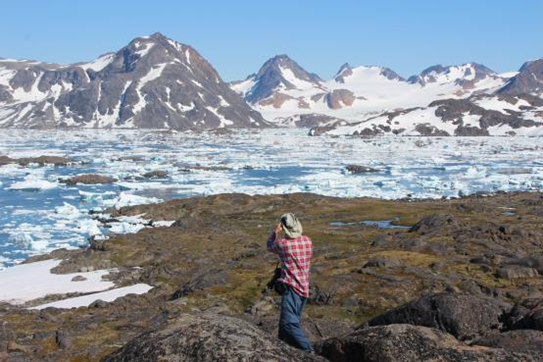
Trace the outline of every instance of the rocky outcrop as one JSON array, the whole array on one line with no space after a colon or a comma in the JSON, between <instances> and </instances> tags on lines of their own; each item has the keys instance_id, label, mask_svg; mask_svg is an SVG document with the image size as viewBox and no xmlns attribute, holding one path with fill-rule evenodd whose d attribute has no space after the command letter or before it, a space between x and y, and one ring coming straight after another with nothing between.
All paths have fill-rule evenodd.
<instances>
[{"instance_id":1,"label":"rocky outcrop","mask_svg":"<svg viewBox=\"0 0 543 362\"><path fill-rule=\"evenodd\" d=\"M486 336L473 342L473 345L490 347L493 348L501 348L513 352L526 353L535 356L543 356L543 331L526 329L524 330L515 330L502 333L497 333Z\"/></svg>"},{"instance_id":2,"label":"rocky outcrop","mask_svg":"<svg viewBox=\"0 0 543 362\"><path fill-rule=\"evenodd\" d=\"M519 73L509 80L498 92L500 94L543 94L543 59L536 60L527 62L520 68Z\"/></svg>"},{"instance_id":3,"label":"rocky outcrop","mask_svg":"<svg viewBox=\"0 0 543 362\"><path fill-rule=\"evenodd\" d=\"M435 328L451 334L460 340L469 340L489 333L500 328L502 324L500 318L507 307L506 303L501 305L497 300L453 293L445 293L425 297L406 304L368 321L369 326L396 324L409 324Z\"/></svg>"},{"instance_id":4,"label":"rocky outcrop","mask_svg":"<svg viewBox=\"0 0 543 362\"><path fill-rule=\"evenodd\" d=\"M498 78L498 76L495 72L483 65L476 63L467 63L456 66L444 66L440 64L430 67L422 71L419 75L413 76L408 79L408 82L412 84L419 84L423 86L434 83L446 81L460 85L466 88L473 88L473 84L488 77L493 78Z\"/></svg>"},{"instance_id":5,"label":"rocky outcrop","mask_svg":"<svg viewBox=\"0 0 543 362\"><path fill-rule=\"evenodd\" d=\"M87 174L83 175L79 175L66 179L60 181L68 185L83 184L108 184L112 183L116 181L115 179L111 177L94 174Z\"/></svg>"},{"instance_id":6,"label":"rocky outcrop","mask_svg":"<svg viewBox=\"0 0 543 362\"><path fill-rule=\"evenodd\" d=\"M516 265L507 265L509 266L504 266L498 269L496 275L501 278L506 279L531 278L534 278L540 275L536 269L524 267Z\"/></svg>"},{"instance_id":7,"label":"rocky outcrop","mask_svg":"<svg viewBox=\"0 0 543 362\"><path fill-rule=\"evenodd\" d=\"M409 232L417 232L422 234L440 231L443 232L445 228L455 227L457 224L455 217L451 215L436 214L434 215L430 215L425 217L415 224L410 228Z\"/></svg>"},{"instance_id":8,"label":"rocky outcrop","mask_svg":"<svg viewBox=\"0 0 543 362\"><path fill-rule=\"evenodd\" d=\"M536 362L539 357L526 354L511 352L500 349L488 349L477 347L469 347L458 341L453 337L437 329L405 324L383 325L360 330L344 336L327 340L317 346L318 353L333 362L447 362Z\"/></svg>"},{"instance_id":9,"label":"rocky outcrop","mask_svg":"<svg viewBox=\"0 0 543 362\"><path fill-rule=\"evenodd\" d=\"M141 176L144 178L154 178L163 179L168 177L168 173L167 171L159 170L154 170L156 171L151 171L146 173Z\"/></svg>"},{"instance_id":10,"label":"rocky outcrop","mask_svg":"<svg viewBox=\"0 0 543 362\"><path fill-rule=\"evenodd\" d=\"M15 159L5 156L0 156L0 165L11 164L18 164L22 166L26 166L30 164L37 164L42 166L45 165L64 166L70 164L75 163L75 161L68 158L63 157L59 156L51 156L44 155L36 157L31 157Z\"/></svg>"},{"instance_id":11,"label":"rocky outcrop","mask_svg":"<svg viewBox=\"0 0 543 362\"><path fill-rule=\"evenodd\" d=\"M543 331L543 298L530 298L521 301L513 307L510 313L506 316L505 321L506 327L511 330L522 329L531 329Z\"/></svg>"},{"instance_id":12,"label":"rocky outcrop","mask_svg":"<svg viewBox=\"0 0 543 362\"><path fill-rule=\"evenodd\" d=\"M375 173L380 172L382 171L373 168L361 165L356 165L352 164L346 166L345 169L349 172L353 174L370 173Z\"/></svg>"},{"instance_id":13,"label":"rocky outcrop","mask_svg":"<svg viewBox=\"0 0 543 362\"><path fill-rule=\"evenodd\" d=\"M356 99L354 93L346 89L336 89L326 94L326 100L328 107L335 110L340 109L346 106L351 106Z\"/></svg>"},{"instance_id":14,"label":"rocky outcrop","mask_svg":"<svg viewBox=\"0 0 543 362\"><path fill-rule=\"evenodd\" d=\"M123 347L102 360L102 362L173 362L177 361L196 362L239 361L255 361L299 362L326 361L320 357L306 354L270 337L249 323L235 318L213 314L191 315L185 313L162 329L142 335L129 342Z\"/></svg>"}]
</instances>

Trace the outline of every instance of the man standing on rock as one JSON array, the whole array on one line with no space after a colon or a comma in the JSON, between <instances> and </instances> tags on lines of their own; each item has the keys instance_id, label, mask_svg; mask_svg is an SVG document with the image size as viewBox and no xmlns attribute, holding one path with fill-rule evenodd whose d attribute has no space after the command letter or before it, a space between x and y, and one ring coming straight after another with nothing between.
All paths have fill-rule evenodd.
<instances>
[{"instance_id":1,"label":"man standing on rock","mask_svg":"<svg viewBox=\"0 0 543 362\"><path fill-rule=\"evenodd\" d=\"M285 286L281 302L281 312L279 326L279 338L287 343L308 353L313 353L313 348L301 327L301 320L304 306L309 295L309 283L310 265L313 252L313 245L310 238L302 234L303 230L300 222L292 213L281 216L281 222L276 225L267 242L267 250L278 255L281 261L281 277L277 280ZM279 234L282 230L286 234L284 238L279 238Z\"/></svg>"}]
</instances>

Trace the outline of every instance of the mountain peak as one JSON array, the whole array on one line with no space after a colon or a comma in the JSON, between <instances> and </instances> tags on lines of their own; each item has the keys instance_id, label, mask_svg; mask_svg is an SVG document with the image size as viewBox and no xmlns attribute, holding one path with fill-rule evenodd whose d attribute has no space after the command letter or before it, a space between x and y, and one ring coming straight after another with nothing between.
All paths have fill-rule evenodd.
<instances>
[{"instance_id":1,"label":"mountain peak","mask_svg":"<svg viewBox=\"0 0 543 362\"><path fill-rule=\"evenodd\" d=\"M160 32L156 32L152 34L148 37L150 38L160 40L165 39L169 39L161 33Z\"/></svg>"},{"instance_id":2,"label":"mountain peak","mask_svg":"<svg viewBox=\"0 0 543 362\"><path fill-rule=\"evenodd\" d=\"M334 77L335 82L343 83L345 82L345 78L353 74L352 68L349 63L344 63L340 68Z\"/></svg>"},{"instance_id":3,"label":"mountain peak","mask_svg":"<svg viewBox=\"0 0 543 362\"><path fill-rule=\"evenodd\" d=\"M543 58L525 62L519 70L518 74L511 78L506 85L501 88L497 93L510 94L519 94L526 93L536 95L543 95Z\"/></svg>"},{"instance_id":4,"label":"mountain peak","mask_svg":"<svg viewBox=\"0 0 543 362\"><path fill-rule=\"evenodd\" d=\"M273 57L266 61L252 80L254 84L252 88L247 94L247 100L253 104L267 98L276 92L283 90L296 89L303 87L320 84L322 80L318 75L308 72L286 54L281 54Z\"/></svg>"},{"instance_id":5,"label":"mountain peak","mask_svg":"<svg viewBox=\"0 0 543 362\"><path fill-rule=\"evenodd\" d=\"M413 84L417 83L424 86L430 83L437 83L454 82L462 84L468 82L476 82L489 76L493 77L497 75L493 70L481 64L474 62L469 62L459 65L452 65L444 66L441 64L433 65L423 70L419 75L415 75L409 78L408 82Z\"/></svg>"}]
</instances>

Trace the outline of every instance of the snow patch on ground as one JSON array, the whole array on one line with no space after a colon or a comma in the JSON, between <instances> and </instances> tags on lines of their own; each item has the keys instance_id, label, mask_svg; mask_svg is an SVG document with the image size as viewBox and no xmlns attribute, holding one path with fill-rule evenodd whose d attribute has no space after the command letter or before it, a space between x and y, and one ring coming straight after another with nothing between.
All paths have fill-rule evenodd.
<instances>
[{"instance_id":1,"label":"snow patch on ground","mask_svg":"<svg viewBox=\"0 0 543 362\"><path fill-rule=\"evenodd\" d=\"M12 304L23 304L29 301L44 297L48 295L74 293L86 293L106 290L114 286L114 283L102 280L103 277L109 274L112 270L100 270L91 272L67 274L52 274L50 270L60 264L62 260L46 260L27 264L23 264L0 271L0 301ZM83 277L87 280L76 282L71 280L77 276Z\"/></svg>"},{"instance_id":2,"label":"snow patch on ground","mask_svg":"<svg viewBox=\"0 0 543 362\"><path fill-rule=\"evenodd\" d=\"M111 302L121 297L131 294L135 294L140 295L149 292L153 287L147 284L138 284L130 286L114 289L106 291L73 298L70 298L50 303L40 305L28 309L39 310L52 307L54 308L65 309L83 307L88 306L94 302L94 301L101 300L105 302Z\"/></svg>"}]
</instances>

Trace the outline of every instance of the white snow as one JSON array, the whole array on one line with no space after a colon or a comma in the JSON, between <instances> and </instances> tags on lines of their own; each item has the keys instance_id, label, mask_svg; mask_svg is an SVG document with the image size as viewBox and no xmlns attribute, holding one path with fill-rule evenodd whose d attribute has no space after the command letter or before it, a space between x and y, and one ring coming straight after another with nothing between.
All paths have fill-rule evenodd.
<instances>
[{"instance_id":1,"label":"white snow","mask_svg":"<svg viewBox=\"0 0 543 362\"><path fill-rule=\"evenodd\" d=\"M134 114L138 114L147 104L144 96L141 92L142 88L148 83L160 77L164 69L168 63L162 63L152 67L149 72L138 81L138 85L136 89L137 94L139 99L137 104L133 106L133 110ZM124 126L126 127L126 123Z\"/></svg>"},{"instance_id":2,"label":"white snow","mask_svg":"<svg viewBox=\"0 0 543 362\"><path fill-rule=\"evenodd\" d=\"M40 310L51 307L55 308L64 309L75 308L87 306L98 300L101 300L105 302L111 302L117 299L125 296L131 294L141 295L146 293L154 287L146 284L136 284L131 286L114 289L103 292L95 293L78 297L65 299L58 301L40 305L28 309Z\"/></svg>"},{"instance_id":3,"label":"white snow","mask_svg":"<svg viewBox=\"0 0 543 362\"><path fill-rule=\"evenodd\" d=\"M139 80L138 84L140 90L147 83L156 79L160 77L164 69L168 63L161 63L161 64L154 65L148 73Z\"/></svg>"},{"instance_id":4,"label":"white snow","mask_svg":"<svg viewBox=\"0 0 543 362\"><path fill-rule=\"evenodd\" d=\"M238 93L244 97L249 93L251 92L256 83L254 77L255 76L251 77L250 77L243 81L238 82L231 84L231 88Z\"/></svg>"},{"instance_id":5,"label":"white snow","mask_svg":"<svg viewBox=\"0 0 543 362\"><path fill-rule=\"evenodd\" d=\"M115 54L113 53L109 53L101 56L92 62L82 64L81 67L86 70L90 69L96 72L100 71L109 65L114 60Z\"/></svg>"},{"instance_id":6,"label":"white snow","mask_svg":"<svg viewBox=\"0 0 543 362\"><path fill-rule=\"evenodd\" d=\"M91 272L64 274L52 274L51 269L59 265L62 260L48 260L32 263L19 265L0 271L0 301L12 304L20 304L49 295L57 294L78 293L86 293L106 290L114 286L112 282L101 280L105 276L111 272L108 270L100 270ZM81 276L87 279L83 281L75 282L71 280L76 276Z\"/></svg>"},{"instance_id":7,"label":"white snow","mask_svg":"<svg viewBox=\"0 0 543 362\"><path fill-rule=\"evenodd\" d=\"M235 123L234 122L230 120L225 118L226 117L221 114L220 114L218 110L220 108L214 108L210 106L208 107L206 107L206 109L218 117L220 122L218 128L223 128L229 125L233 125Z\"/></svg>"},{"instance_id":8,"label":"white snow","mask_svg":"<svg viewBox=\"0 0 543 362\"><path fill-rule=\"evenodd\" d=\"M154 45L155 44L151 42L147 42L142 44L138 42L136 45L138 49L135 53L135 54L139 55L140 58L142 58L151 50Z\"/></svg>"}]
</instances>

